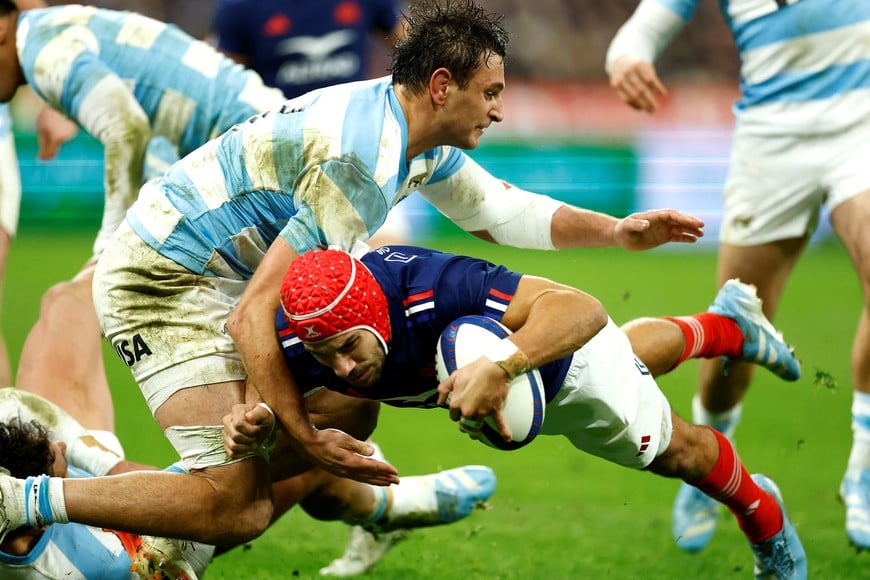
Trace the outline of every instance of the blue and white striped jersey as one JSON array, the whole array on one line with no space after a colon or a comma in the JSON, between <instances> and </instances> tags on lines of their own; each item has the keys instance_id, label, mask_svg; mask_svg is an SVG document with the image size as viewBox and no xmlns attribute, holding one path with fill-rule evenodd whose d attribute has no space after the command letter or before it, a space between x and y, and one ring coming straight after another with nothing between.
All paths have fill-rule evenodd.
<instances>
[{"instance_id":1,"label":"blue and white striped jersey","mask_svg":"<svg viewBox=\"0 0 870 580\"><path fill-rule=\"evenodd\" d=\"M123 214L135 198L141 185L145 148L152 137L159 136L175 146L178 156L183 156L252 115L281 105L285 99L279 90L265 87L257 74L245 69L203 42L195 39L175 27L134 13L70 5L21 12L18 23L17 48L26 80L42 99L77 122L105 146L107 210L114 228L104 222L109 235L123 219Z\"/></svg>"},{"instance_id":2,"label":"blue and white striped jersey","mask_svg":"<svg viewBox=\"0 0 870 580\"><path fill-rule=\"evenodd\" d=\"M51 525L44 532L36 544L26 556L16 556L0 551L0 575L5 579L20 579L24 580L65 578L83 580L98 578L126 580L139 577L130 570L132 562L118 536L111 532L77 523Z\"/></svg>"},{"instance_id":3,"label":"blue and white striped jersey","mask_svg":"<svg viewBox=\"0 0 870 580\"><path fill-rule=\"evenodd\" d=\"M438 207L449 206L452 220L477 219L486 207L498 205L496 192L505 188L456 148L440 146L406 162L407 130L405 118L389 77L325 88L287 102L283 108L251 118L174 164L163 178L146 184L126 219L138 235L160 253L196 273L233 278L249 278L273 240L280 235L300 254L317 246L336 245L349 249L357 239L365 240L383 224L388 212L396 203L417 189ZM457 198L466 200L465 205L455 203Z\"/></svg>"},{"instance_id":4,"label":"blue and white striped jersey","mask_svg":"<svg viewBox=\"0 0 870 580\"><path fill-rule=\"evenodd\" d=\"M0 139L6 139L10 138L12 131L11 119L8 104L2 103L4 104L0 104Z\"/></svg>"},{"instance_id":5,"label":"blue and white striped jersey","mask_svg":"<svg viewBox=\"0 0 870 580\"><path fill-rule=\"evenodd\" d=\"M870 4L867 0L720 0L720 7L733 36L741 61L741 97L735 105L735 113L743 129L759 133L812 133L840 131L868 118L870 110ZM654 45L658 51L676 31L666 22L667 18L658 18L655 11L639 7L634 16L644 15L637 22L627 21L625 36L620 32L614 40L641 49ZM677 28L691 19L701 0L643 0L642 4L658 3L680 19ZM650 38L632 39L650 33ZM640 56L654 58L657 54Z\"/></svg>"},{"instance_id":6,"label":"blue and white striped jersey","mask_svg":"<svg viewBox=\"0 0 870 580\"><path fill-rule=\"evenodd\" d=\"M39 579L90 580L94 579L117 580L134 580L144 577L131 569L138 554L137 547L144 544L146 553L152 538L75 523L48 525L36 543L26 555L18 556L0 551L0 576L5 580L32 580ZM213 557L214 547L193 542L179 542L184 560L200 578ZM69 477L91 477L87 472L70 467Z\"/></svg>"},{"instance_id":7,"label":"blue and white striped jersey","mask_svg":"<svg viewBox=\"0 0 870 580\"><path fill-rule=\"evenodd\" d=\"M323 387L352 396L381 401L392 406L427 408L436 407L438 382L435 367L436 345L443 331L457 318L467 315L483 315L500 322L511 301L521 278L521 274L479 259L410 246L388 246L368 253L361 258L383 290L388 302L391 333L391 340L379 383L363 392L336 376L331 369L321 364L309 353L296 335L290 331L283 310L278 307L275 320L277 337L295 382L303 393ZM554 399L565 379L573 357L569 356L540 366L539 370L545 385L547 401Z\"/></svg>"}]
</instances>

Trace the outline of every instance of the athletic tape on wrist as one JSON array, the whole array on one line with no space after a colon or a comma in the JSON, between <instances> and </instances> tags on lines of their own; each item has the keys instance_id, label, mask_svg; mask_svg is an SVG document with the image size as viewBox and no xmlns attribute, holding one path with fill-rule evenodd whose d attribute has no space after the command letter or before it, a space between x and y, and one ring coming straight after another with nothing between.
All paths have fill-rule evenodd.
<instances>
[{"instance_id":1,"label":"athletic tape on wrist","mask_svg":"<svg viewBox=\"0 0 870 580\"><path fill-rule=\"evenodd\" d=\"M509 338L504 338L489 349L483 356L504 370L510 381L531 369L531 364L526 354L521 351Z\"/></svg>"}]
</instances>

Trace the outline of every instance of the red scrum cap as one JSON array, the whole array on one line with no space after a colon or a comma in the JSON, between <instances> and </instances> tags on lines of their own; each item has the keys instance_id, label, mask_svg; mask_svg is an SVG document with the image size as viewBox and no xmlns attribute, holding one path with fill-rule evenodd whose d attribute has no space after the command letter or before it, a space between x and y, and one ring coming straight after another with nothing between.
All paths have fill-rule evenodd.
<instances>
[{"instance_id":1,"label":"red scrum cap","mask_svg":"<svg viewBox=\"0 0 870 580\"><path fill-rule=\"evenodd\" d=\"M383 290L363 263L344 251L329 249L309 251L293 261L284 276L280 293L282 307L291 329L302 342L320 342L351 330L362 328L372 331L382 344L386 353L391 336L387 300Z\"/></svg>"}]
</instances>

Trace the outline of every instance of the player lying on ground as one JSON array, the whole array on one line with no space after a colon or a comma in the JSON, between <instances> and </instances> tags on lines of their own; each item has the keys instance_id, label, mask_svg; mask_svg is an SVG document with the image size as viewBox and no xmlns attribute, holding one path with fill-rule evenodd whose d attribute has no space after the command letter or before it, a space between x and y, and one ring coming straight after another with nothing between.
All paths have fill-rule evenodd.
<instances>
[{"instance_id":1,"label":"player lying on ground","mask_svg":"<svg viewBox=\"0 0 870 580\"><path fill-rule=\"evenodd\" d=\"M721 501L734 513L756 556L756 574L774 574L782 579L806 577L805 553L774 483L762 474L750 477L728 440L713 429L689 424L676 415L653 379L689 358L724 356L731 360L747 360L767 367L789 381L800 377L799 363L762 313L753 288L734 280L725 286L706 313L685 317L636 320L619 329L594 297L546 279L518 274L480 260L411 247L391 247L368 253L360 261L339 250L312 251L293 262L285 276L276 322L289 369L304 393L323 388L403 406L442 407L450 394L449 415L471 434L486 416L500 417L510 379L532 368L538 368L544 381L548 403L540 434L563 435L577 448L619 464L686 481ZM437 339L451 322L464 315L487 315L515 332L504 344L503 360L483 358L458 370L439 386L433 370ZM272 421L266 410L237 405L225 428L229 447L240 453L249 449L259 420Z\"/></svg>"},{"instance_id":2,"label":"player lying on ground","mask_svg":"<svg viewBox=\"0 0 870 580\"><path fill-rule=\"evenodd\" d=\"M495 476L488 467L467 466L431 475L404 478L401 484L383 488L336 477L318 468L274 484L275 519L298 503L314 518L374 526L384 530L442 524L466 517L478 503L489 498L495 487ZM82 419L98 428L87 429L60 406L81 411L88 396L71 389L46 389L55 402L29 392L9 387L0 390L0 466L15 477L26 478L28 489L35 492L48 477L87 477L156 468L124 460L124 450L112 431L99 423L107 414L105 409L85 409ZM143 577L163 573L160 577L193 579L202 574L215 552L215 546L122 532L79 524L50 524L38 522L33 526L19 528L0 538L0 577L29 577L37 572L47 577L123 577L131 570ZM455 493L457 481L477 490L472 494ZM181 465L172 465L167 471L183 472ZM453 501L457 503L452 509L445 504Z\"/></svg>"}]
</instances>

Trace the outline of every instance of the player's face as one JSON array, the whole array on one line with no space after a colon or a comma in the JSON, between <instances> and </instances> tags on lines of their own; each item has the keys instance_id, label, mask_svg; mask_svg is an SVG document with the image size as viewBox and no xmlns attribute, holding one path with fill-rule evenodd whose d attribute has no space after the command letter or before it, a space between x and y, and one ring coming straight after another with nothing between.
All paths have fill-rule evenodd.
<instances>
[{"instance_id":1,"label":"player's face","mask_svg":"<svg viewBox=\"0 0 870 580\"><path fill-rule=\"evenodd\" d=\"M332 369L336 376L357 388L369 388L375 385L380 380L386 356L382 344L371 331L364 329L357 329L339 335L331 339L312 345L307 343L305 346L318 362Z\"/></svg>"},{"instance_id":2,"label":"player's face","mask_svg":"<svg viewBox=\"0 0 870 580\"><path fill-rule=\"evenodd\" d=\"M501 122L503 118L502 94L505 84L503 59L499 55L492 54L485 64L479 67L466 88L462 89L455 85L455 90L449 93L445 108L453 135L452 145L465 149L476 148L483 133L493 122Z\"/></svg>"},{"instance_id":3,"label":"player's face","mask_svg":"<svg viewBox=\"0 0 870 580\"><path fill-rule=\"evenodd\" d=\"M55 477L65 477L68 475L67 470L67 463L65 459L66 443L59 441L52 441L51 444L54 454L54 460L51 475Z\"/></svg>"}]
</instances>

